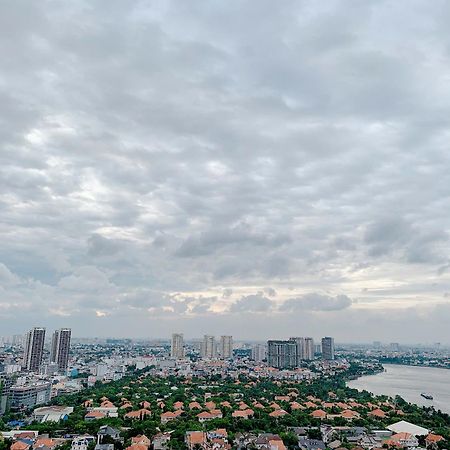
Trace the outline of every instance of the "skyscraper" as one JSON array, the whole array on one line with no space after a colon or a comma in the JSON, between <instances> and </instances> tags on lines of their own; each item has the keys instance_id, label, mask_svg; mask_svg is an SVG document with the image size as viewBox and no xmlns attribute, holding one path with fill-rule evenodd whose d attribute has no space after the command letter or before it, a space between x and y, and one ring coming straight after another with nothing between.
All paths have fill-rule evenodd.
<instances>
[{"instance_id":1,"label":"skyscraper","mask_svg":"<svg viewBox=\"0 0 450 450\"><path fill-rule=\"evenodd\" d=\"M201 353L203 358L207 358L211 359L216 357L217 353L216 351L216 347L215 336L205 335L204 336L201 348Z\"/></svg>"},{"instance_id":2,"label":"skyscraper","mask_svg":"<svg viewBox=\"0 0 450 450\"><path fill-rule=\"evenodd\" d=\"M184 339L183 334L177 333L173 333L172 335L171 348L171 357L175 358L180 359L184 357Z\"/></svg>"},{"instance_id":3,"label":"skyscraper","mask_svg":"<svg viewBox=\"0 0 450 450\"><path fill-rule=\"evenodd\" d=\"M27 370L37 372L42 361L43 351L45 339L45 328L39 327L35 327L29 331L26 335L25 339L25 343L23 365Z\"/></svg>"},{"instance_id":4,"label":"skyscraper","mask_svg":"<svg viewBox=\"0 0 450 450\"><path fill-rule=\"evenodd\" d=\"M226 359L230 359L233 355L233 341L232 336L221 336L220 345L220 354L221 358Z\"/></svg>"},{"instance_id":5,"label":"skyscraper","mask_svg":"<svg viewBox=\"0 0 450 450\"><path fill-rule=\"evenodd\" d=\"M314 342L313 338L309 337L305 337L304 340L303 359L306 360L313 360L314 358L315 351L314 346Z\"/></svg>"},{"instance_id":6,"label":"skyscraper","mask_svg":"<svg viewBox=\"0 0 450 450\"><path fill-rule=\"evenodd\" d=\"M286 341L282 340L268 340L268 349L267 358L269 366L282 369L285 368L293 368L297 367L298 363L297 350L297 342L294 340L290 340Z\"/></svg>"},{"instance_id":7,"label":"skyscraper","mask_svg":"<svg viewBox=\"0 0 450 450\"><path fill-rule=\"evenodd\" d=\"M322 338L322 358L325 360L333 360L335 359L334 338L330 337L326 337Z\"/></svg>"},{"instance_id":8,"label":"skyscraper","mask_svg":"<svg viewBox=\"0 0 450 450\"><path fill-rule=\"evenodd\" d=\"M260 362L266 359L266 355L267 351L266 349L266 345L262 344L257 344L253 346L252 351L252 359L257 362Z\"/></svg>"},{"instance_id":9,"label":"skyscraper","mask_svg":"<svg viewBox=\"0 0 450 450\"><path fill-rule=\"evenodd\" d=\"M305 339L302 337L291 337L288 341L295 342L296 346L296 366L300 366L301 364L301 360L303 359L305 344Z\"/></svg>"},{"instance_id":10,"label":"skyscraper","mask_svg":"<svg viewBox=\"0 0 450 450\"><path fill-rule=\"evenodd\" d=\"M58 370L62 371L66 371L68 366L71 336L71 328L63 328L62 329L56 330L53 334L52 339L50 359L51 362L57 364Z\"/></svg>"}]
</instances>

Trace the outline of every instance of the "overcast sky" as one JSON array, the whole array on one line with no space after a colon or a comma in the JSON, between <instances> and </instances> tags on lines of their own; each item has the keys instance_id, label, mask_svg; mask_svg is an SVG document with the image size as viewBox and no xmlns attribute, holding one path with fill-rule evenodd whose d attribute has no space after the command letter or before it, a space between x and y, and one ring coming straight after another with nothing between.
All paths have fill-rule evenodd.
<instances>
[{"instance_id":1,"label":"overcast sky","mask_svg":"<svg viewBox=\"0 0 450 450\"><path fill-rule=\"evenodd\" d=\"M192 338L206 333L252 339L334 335L338 341L450 342L450 124L450 3L446 1L234 1L26 1L0 2L0 331L3 335L21 333L31 326L72 327L74 336L166 337L178 331Z\"/></svg>"}]
</instances>

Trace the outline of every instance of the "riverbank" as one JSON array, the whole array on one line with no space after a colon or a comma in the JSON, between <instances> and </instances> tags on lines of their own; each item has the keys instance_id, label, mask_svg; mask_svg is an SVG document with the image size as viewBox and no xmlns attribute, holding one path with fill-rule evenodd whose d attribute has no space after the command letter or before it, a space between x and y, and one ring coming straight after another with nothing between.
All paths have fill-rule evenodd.
<instances>
[{"instance_id":1,"label":"riverbank","mask_svg":"<svg viewBox=\"0 0 450 450\"><path fill-rule=\"evenodd\" d=\"M400 396L406 401L421 406L432 407L445 413L450 414L450 371L434 368L404 365L394 364L384 364L385 371L372 375L365 375L355 380L352 380L346 383L348 387L356 389L360 391L365 390L376 395ZM427 392L433 394L433 400L427 400L421 396L421 392Z\"/></svg>"}]
</instances>

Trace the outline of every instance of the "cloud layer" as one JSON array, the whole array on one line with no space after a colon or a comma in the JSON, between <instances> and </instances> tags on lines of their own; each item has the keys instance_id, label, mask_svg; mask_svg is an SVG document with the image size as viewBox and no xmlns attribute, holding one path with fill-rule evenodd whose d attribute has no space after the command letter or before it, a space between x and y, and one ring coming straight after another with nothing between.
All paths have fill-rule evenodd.
<instances>
[{"instance_id":1,"label":"cloud layer","mask_svg":"<svg viewBox=\"0 0 450 450\"><path fill-rule=\"evenodd\" d=\"M449 239L450 173L449 131L450 5L444 1L330 2L288 1L274 7L273 2L172 2L107 1L70 3L21 1L0 4L0 47L3 65L0 86L0 315L6 334L34 325L71 325L75 335L157 336L179 330L193 335L216 330L252 339L303 333L335 334L340 340L381 338L368 321L382 327L385 339L416 340L414 323L423 326L424 339L450 341L443 325L450 303ZM290 321L295 314L305 317L301 325ZM21 311L21 326L11 320Z\"/></svg>"}]
</instances>

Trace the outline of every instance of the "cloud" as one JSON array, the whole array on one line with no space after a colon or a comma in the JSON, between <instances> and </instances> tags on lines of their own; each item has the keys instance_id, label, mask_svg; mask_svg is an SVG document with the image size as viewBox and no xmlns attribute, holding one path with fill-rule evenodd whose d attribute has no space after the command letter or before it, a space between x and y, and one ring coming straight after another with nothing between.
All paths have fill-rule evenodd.
<instances>
[{"instance_id":1,"label":"cloud","mask_svg":"<svg viewBox=\"0 0 450 450\"><path fill-rule=\"evenodd\" d=\"M286 312L307 311L336 311L348 308L352 305L352 301L348 296L344 295L331 296L317 293L310 293L294 298L290 298L283 302L283 303L280 307L280 311Z\"/></svg>"},{"instance_id":2,"label":"cloud","mask_svg":"<svg viewBox=\"0 0 450 450\"><path fill-rule=\"evenodd\" d=\"M238 300L231 305L229 310L233 313L265 313L273 308L274 304L271 300L260 293L256 294L243 296Z\"/></svg>"},{"instance_id":3,"label":"cloud","mask_svg":"<svg viewBox=\"0 0 450 450\"><path fill-rule=\"evenodd\" d=\"M7 334L19 333L14 314L24 310L21 328L42 321L67 321L81 333L106 335L121 318L120 328L136 334L135 323L157 317L155 328L165 333L177 323L203 335L211 320L225 328L238 321L239 313L226 325L226 311L259 311L258 320L277 316L274 332L283 332L291 317L281 312L300 308L306 315L317 308L328 311L326 326L333 328L332 318L341 311L379 315L386 325L392 322L380 312L409 308L427 312L449 301L441 292L450 292L448 264L450 222L448 128L446 117L450 116L448 3L419 1L362 2L350 8L345 2L291 2L229 3L148 5L140 1L97 3L86 9L82 4L25 1L0 3L0 47L4 62L0 93L0 310ZM302 298L301 292L345 292L355 303L339 311L349 301ZM108 314L97 324L96 311Z\"/></svg>"}]
</instances>

